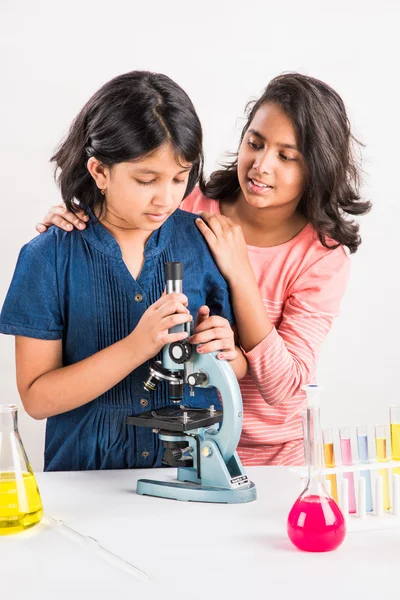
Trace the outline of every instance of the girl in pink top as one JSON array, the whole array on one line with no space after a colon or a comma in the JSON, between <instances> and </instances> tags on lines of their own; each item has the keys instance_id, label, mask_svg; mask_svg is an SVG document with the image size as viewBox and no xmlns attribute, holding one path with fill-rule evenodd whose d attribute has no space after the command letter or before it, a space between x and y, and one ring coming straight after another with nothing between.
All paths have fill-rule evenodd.
<instances>
[{"instance_id":1,"label":"girl in pink top","mask_svg":"<svg viewBox=\"0 0 400 600\"><path fill-rule=\"evenodd\" d=\"M207 184L203 183L182 202L181 209L202 214L197 222L223 275L229 283L236 320L238 339L249 363L249 372L240 382L244 406L244 426L238 451L244 465L300 465L304 459L300 413L306 399L301 386L315 381L316 366L321 346L339 309L349 276L349 259L345 248L354 253L361 242L358 225L347 216L367 213L370 203L359 201L359 169L352 151L353 138L343 102L336 92L321 81L298 74L284 74L273 79L251 110L241 136L239 151L232 162L212 174ZM85 219L83 213L67 213L64 207L54 207L37 229L42 233L50 223L69 229L71 224L83 228ZM203 331L200 324L192 342L200 344L198 351L222 350L218 357L223 358L223 348L212 347L212 330Z\"/></svg>"}]
</instances>

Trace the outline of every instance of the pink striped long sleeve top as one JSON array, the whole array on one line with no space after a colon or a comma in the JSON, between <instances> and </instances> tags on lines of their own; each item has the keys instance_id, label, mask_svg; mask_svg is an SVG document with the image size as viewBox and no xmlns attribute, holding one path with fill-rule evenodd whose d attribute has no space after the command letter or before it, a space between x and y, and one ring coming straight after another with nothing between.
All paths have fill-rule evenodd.
<instances>
[{"instance_id":1,"label":"pink striped long sleeve top","mask_svg":"<svg viewBox=\"0 0 400 600\"><path fill-rule=\"evenodd\" d=\"M343 246L333 249L327 249L321 244L313 227L309 224L292 240L278 246L263 248L248 245L250 261L256 277L265 308L274 328L256 347L246 353L249 365L249 373L239 382L243 399L244 413L243 431L237 452L245 465L300 465L304 460L302 434L301 411L305 404L305 394L301 389L303 384L315 382L317 361L321 346L336 316L348 281L350 261ZM193 212L205 211L219 213L219 205L217 201L204 197L196 188L193 193L182 202L181 209Z\"/></svg>"}]
</instances>

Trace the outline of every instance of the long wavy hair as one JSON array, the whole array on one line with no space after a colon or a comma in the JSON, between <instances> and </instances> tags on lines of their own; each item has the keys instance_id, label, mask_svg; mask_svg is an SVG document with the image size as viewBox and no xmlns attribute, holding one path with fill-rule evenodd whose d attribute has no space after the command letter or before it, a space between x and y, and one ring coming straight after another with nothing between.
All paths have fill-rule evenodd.
<instances>
[{"instance_id":1,"label":"long wavy hair","mask_svg":"<svg viewBox=\"0 0 400 600\"><path fill-rule=\"evenodd\" d=\"M297 209L315 229L321 242L325 247L334 248L341 244L347 247L351 253L355 253L360 243L359 224L348 216L366 214L371 208L371 202L361 200L359 192L361 182L360 151L361 144L352 135L349 121L344 104L340 96L328 85L314 78L295 73L287 73L279 76L271 80L261 97L255 102L248 105L248 118L241 134L240 145L258 109L266 103L275 103L289 116L294 126L298 145L307 166L307 175L304 191ZM240 188L238 177L238 153L234 153L232 161L213 173L207 184L201 184L201 188L206 197L235 202ZM335 244L328 245L327 238L334 240Z\"/></svg>"},{"instance_id":2,"label":"long wavy hair","mask_svg":"<svg viewBox=\"0 0 400 600\"><path fill-rule=\"evenodd\" d=\"M76 212L77 208L74 199L78 200L82 209L93 208L96 204L102 209L105 201L87 168L88 159L94 157L109 167L125 161L137 160L153 152L166 143L171 143L177 159L192 164L185 196L191 192L198 181L202 180L203 166L202 129L198 116L190 99L183 89L166 75L144 71L133 71L116 77L101 87L88 101L73 122L67 136L51 159L56 165L55 175L61 190L61 194L68 210Z\"/></svg>"}]
</instances>

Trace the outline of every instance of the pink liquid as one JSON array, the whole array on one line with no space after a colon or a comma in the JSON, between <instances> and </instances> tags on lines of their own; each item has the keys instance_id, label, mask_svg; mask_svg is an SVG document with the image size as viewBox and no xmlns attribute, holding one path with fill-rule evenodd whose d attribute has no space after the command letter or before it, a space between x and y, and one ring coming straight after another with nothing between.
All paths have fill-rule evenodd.
<instances>
[{"instance_id":1,"label":"pink liquid","mask_svg":"<svg viewBox=\"0 0 400 600\"><path fill-rule=\"evenodd\" d=\"M335 501L331 498L313 495L298 498L293 506L289 514L287 524L287 530L289 538L294 545L301 550L312 552L322 552L334 550L343 542L346 532L346 527L344 518L340 510Z\"/></svg>"},{"instance_id":2,"label":"pink liquid","mask_svg":"<svg viewBox=\"0 0 400 600\"><path fill-rule=\"evenodd\" d=\"M348 480L348 491L349 509L349 513L353 514L356 513L356 501L355 494L354 473L343 473L343 477ZM348 466L352 465L351 441L350 438L340 438L340 444L342 460L343 465L347 465Z\"/></svg>"}]
</instances>

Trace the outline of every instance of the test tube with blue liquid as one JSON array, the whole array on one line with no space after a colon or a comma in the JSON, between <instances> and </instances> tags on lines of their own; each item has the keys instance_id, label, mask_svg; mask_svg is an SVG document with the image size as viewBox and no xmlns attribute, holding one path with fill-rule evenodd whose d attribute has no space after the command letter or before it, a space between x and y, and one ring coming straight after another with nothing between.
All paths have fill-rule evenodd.
<instances>
[{"instance_id":1,"label":"test tube with blue liquid","mask_svg":"<svg viewBox=\"0 0 400 600\"><path fill-rule=\"evenodd\" d=\"M366 426L356 427L357 435L357 442L359 462L366 464L370 462L369 458L368 439L368 429ZM371 479L371 474L369 470L361 470L360 475L362 477L365 479L366 503L365 508L366 512L372 512L373 510L372 488Z\"/></svg>"},{"instance_id":2,"label":"test tube with blue liquid","mask_svg":"<svg viewBox=\"0 0 400 600\"><path fill-rule=\"evenodd\" d=\"M344 466L353 466L351 443L350 429L347 427L339 429L340 441L340 446L342 462ZM354 479L354 472L344 472L343 476L348 482L348 492L349 514L356 514L356 501Z\"/></svg>"}]
</instances>

